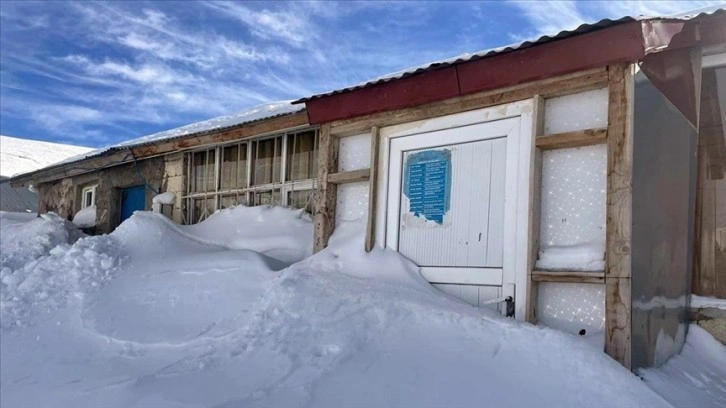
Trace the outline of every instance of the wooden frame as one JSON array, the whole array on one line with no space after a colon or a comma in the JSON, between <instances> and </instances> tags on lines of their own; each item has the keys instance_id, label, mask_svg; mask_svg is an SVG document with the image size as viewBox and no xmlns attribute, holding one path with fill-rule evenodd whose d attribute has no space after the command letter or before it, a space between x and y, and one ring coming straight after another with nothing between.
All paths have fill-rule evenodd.
<instances>
[{"instance_id":1,"label":"wooden frame","mask_svg":"<svg viewBox=\"0 0 726 408\"><path fill-rule=\"evenodd\" d=\"M320 129L319 151L318 156L318 187L316 203L314 213L314 252L318 252L327 246L328 240L335 227L335 206L337 198L337 188L336 184L329 182L329 175L336 173L338 164L338 141L331 133L331 129L329 124L323 124Z\"/></svg>"},{"instance_id":2,"label":"wooden frame","mask_svg":"<svg viewBox=\"0 0 726 408\"><path fill-rule=\"evenodd\" d=\"M608 67L609 95L607 143L608 149L607 184L606 265L605 277L606 291L606 329L605 352L626 367L631 369L631 280L632 184L633 134L634 65L621 64Z\"/></svg>"},{"instance_id":3,"label":"wooden frame","mask_svg":"<svg viewBox=\"0 0 726 408\"><path fill-rule=\"evenodd\" d=\"M369 180L371 172L369 168L364 169L355 170L344 172L329 174L328 177L328 183L336 184L340 184L351 183Z\"/></svg>"},{"instance_id":4,"label":"wooden frame","mask_svg":"<svg viewBox=\"0 0 726 408\"><path fill-rule=\"evenodd\" d=\"M539 136L543 134L545 122L545 99L540 95L533 96L533 120L534 124L533 128L532 137L535 141L531 149L532 161L532 165L530 171L530 191L528 216L530 226L528 243L529 245L527 267L528 275L527 283L526 310L526 321L536 324L538 320L537 315L538 289L537 281L532 276L538 256L539 246L541 211L542 160L542 151L537 145Z\"/></svg>"},{"instance_id":5,"label":"wooden frame","mask_svg":"<svg viewBox=\"0 0 726 408\"><path fill-rule=\"evenodd\" d=\"M365 244L365 251L370 253L375 245L375 227L377 211L376 207L378 192L378 182L379 150L380 135L378 126L373 126L371 130L370 165L368 214L366 227Z\"/></svg>"},{"instance_id":6,"label":"wooden frame","mask_svg":"<svg viewBox=\"0 0 726 408\"><path fill-rule=\"evenodd\" d=\"M531 274L531 278L533 282L554 282L577 283L605 283L605 272L593 272L571 271L548 271L534 270Z\"/></svg>"},{"instance_id":7,"label":"wooden frame","mask_svg":"<svg viewBox=\"0 0 726 408\"><path fill-rule=\"evenodd\" d=\"M536 147L544 150L581 147L606 143L607 129L587 129L575 131L544 135L536 137Z\"/></svg>"}]
</instances>

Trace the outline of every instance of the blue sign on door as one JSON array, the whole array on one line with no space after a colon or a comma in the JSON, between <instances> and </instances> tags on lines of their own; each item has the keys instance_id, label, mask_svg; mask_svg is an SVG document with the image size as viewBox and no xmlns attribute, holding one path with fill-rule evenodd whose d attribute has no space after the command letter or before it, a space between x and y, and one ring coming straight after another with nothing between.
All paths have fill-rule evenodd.
<instances>
[{"instance_id":1,"label":"blue sign on door","mask_svg":"<svg viewBox=\"0 0 726 408\"><path fill-rule=\"evenodd\" d=\"M409 212L439 224L443 224L444 216L449 210L450 202L451 174L451 152L448 148L438 150L430 150L409 154L404 171L404 193L409 199Z\"/></svg>"},{"instance_id":2,"label":"blue sign on door","mask_svg":"<svg viewBox=\"0 0 726 408\"><path fill-rule=\"evenodd\" d=\"M121 216L120 221L122 222L130 217L136 211L145 210L145 186L141 185L122 189L121 206Z\"/></svg>"}]
</instances>

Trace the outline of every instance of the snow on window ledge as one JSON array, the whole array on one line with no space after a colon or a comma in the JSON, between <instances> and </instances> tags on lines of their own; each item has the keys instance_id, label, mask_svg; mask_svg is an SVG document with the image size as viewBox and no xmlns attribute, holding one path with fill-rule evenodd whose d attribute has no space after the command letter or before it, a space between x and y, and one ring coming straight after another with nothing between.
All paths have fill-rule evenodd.
<instances>
[{"instance_id":1,"label":"snow on window ledge","mask_svg":"<svg viewBox=\"0 0 726 408\"><path fill-rule=\"evenodd\" d=\"M96 223L96 208L95 204L90 206L86 207L76 213L73 219L73 224L81 228L95 227Z\"/></svg>"},{"instance_id":2,"label":"snow on window ledge","mask_svg":"<svg viewBox=\"0 0 726 408\"><path fill-rule=\"evenodd\" d=\"M156 204L160 204L173 205L175 202L176 197L174 193L172 192L164 192L153 197L152 202L152 203Z\"/></svg>"}]
</instances>

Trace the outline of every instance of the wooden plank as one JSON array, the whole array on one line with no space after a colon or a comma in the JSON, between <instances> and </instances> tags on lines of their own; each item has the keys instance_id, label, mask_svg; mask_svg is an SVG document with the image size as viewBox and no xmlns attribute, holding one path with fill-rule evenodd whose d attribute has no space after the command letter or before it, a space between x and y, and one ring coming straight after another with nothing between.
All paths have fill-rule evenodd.
<instances>
[{"instance_id":1,"label":"wooden plank","mask_svg":"<svg viewBox=\"0 0 726 408\"><path fill-rule=\"evenodd\" d=\"M328 183L339 184L351 183L356 182L365 181L369 180L370 174L370 169L359 169L361 170L346 171L348 172L333 173L328 175Z\"/></svg>"},{"instance_id":2,"label":"wooden plank","mask_svg":"<svg viewBox=\"0 0 726 408\"><path fill-rule=\"evenodd\" d=\"M607 221L606 230L607 276L622 277L631 277L631 257L632 189L632 166L633 148L632 119L633 109L632 105L633 83L632 70L626 65L610 66L609 103L607 142L608 147L607 180Z\"/></svg>"},{"instance_id":3,"label":"wooden plank","mask_svg":"<svg viewBox=\"0 0 726 408\"><path fill-rule=\"evenodd\" d=\"M592 272L570 271L541 271L537 270L532 272L532 281L537 282L556 282L579 283L605 283L604 272Z\"/></svg>"},{"instance_id":4,"label":"wooden plank","mask_svg":"<svg viewBox=\"0 0 726 408\"><path fill-rule=\"evenodd\" d=\"M320 132L318 166L318 184L317 199L315 200L314 221L314 252L318 252L327 246L328 240L334 229L335 225L335 214L337 195L337 186L328 181L329 175L335 173L337 169L338 157L338 142L331 134L329 125L325 124L321 126Z\"/></svg>"},{"instance_id":5,"label":"wooden plank","mask_svg":"<svg viewBox=\"0 0 726 408\"><path fill-rule=\"evenodd\" d=\"M372 126L371 131L370 164L368 214L366 227L365 248L366 252L370 252L375 245L375 230L377 211L378 180L379 152L380 135L378 126Z\"/></svg>"},{"instance_id":6,"label":"wooden plank","mask_svg":"<svg viewBox=\"0 0 726 408\"><path fill-rule=\"evenodd\" d=\"M337 135L344 136L362 133L374 126L387 126L415 121L515 102L531 98L535 95L547 98L575 93L605 87L608 83L608 77L606 68L599 68L558 77L465 96L453 98L447 100L419 106L395 110L348 119L331 122L331 130Z\"/></svg>"},{"instance_id":7,"label":"wooden plank","mask_svg":"<svg viewBox=\"0 0 726 408\"><path fill-rule=\"evenodd\" d=\"M604 143L606 143L607 129L588 129L584 130L545 135L537 137L536 146L541 149L545 150L589 146Z\"/></svg>"},{"instance_id":8,"label":"wooden plank","mask_svg":"<svg viewBox=\"0 0 726 408\"><path fill-rule=\"evenodd\" d=\"M606 320L605 325L606 327L605 352L628 369L632 369L631 340L631 282L630 278L626 278L606 277L606 309L605 314Z\"/></svg>"},{"instance_id":9,"label":"wooden plank","mask_svg":"<svg viewBox=\"0 0 726 408\"><path fill-rule=\"evenodd\" d=\"M536 310L538 294L538 283L532 279L532 274L538 256L541 218L540 214L541 208L542 160L542 152L533 142L531 153L532 157L529 177L530 189L528 222L530 226L528 229L528 246L529 244L527 266L528 276L526 294L527 292L526 307L526 320L531 323L537 324L537 315ZM532 137L536 140L539 135L543 134L544 130L545 106L545 99L540 95L533 96L533 120L534 124Z\"/></svg>"},{"instance_id":10,"label":"wooden plank","mask_svg":"<svg viewBox=\"0 0 726 408\"><path fill-rule=\"evenodd\" d=\"M632 131L633 101L633 67L627 64L609 66L609 105L607 143L608 147L606 225L606 307L605 311L606 323L605 352L626 367L631 369L631 288L630 284L631 268L632 192L632 168L633 136Z\"/></svg>"}]
</instances>

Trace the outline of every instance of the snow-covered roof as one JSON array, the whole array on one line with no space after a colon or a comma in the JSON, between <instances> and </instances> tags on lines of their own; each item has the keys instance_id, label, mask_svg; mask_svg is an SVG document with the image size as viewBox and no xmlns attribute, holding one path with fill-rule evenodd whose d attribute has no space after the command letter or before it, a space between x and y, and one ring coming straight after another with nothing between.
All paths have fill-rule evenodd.
<instances>
[{"instance_id":1,"label":"snow-covered roof","mask_svg":"<svg viewBox=\"0 0 726 408\"><path fill-rule=\"evenodd\" d=\"M224 130L237 126L303 111L305 107L301 105L293 105L291 100L285 100L258 105L233 114L221 116L144 136L101 148L66 159L58 164L67 164L102 155L108 152L146 145L196 135Z\"/></svg>"},{"instance_id":2,"label":"snow-covered roof","mask_svg":"<svg viewBox=\"0 0 726 408\"><path fill-rule=\"evenodd\" d=\"M499 47L484 50L472 53L465 53L449 58L424 64L381 76L349 87L337 89L303 98L292 103L300 103L355 90L404 78L421 73L431 71L449 66L494 56L504 54L542 44L595 31L620 24L652 18L665 18L683 20L688 20L708 15L723 14L726 10L723 5L690 11L686 13L670 16L626 16L615 20L604 19L594 23L585 23L572 30L564 30L554 35L545 35L533 40L528 40Z\"/></svg>"},{"instance_id":3,"label":"snow-covered roof","mask_svg":"<svg viewBox=\"0 0 726 408\"><path fill-rule=\"evenodd\" d=\"M0 135L0 176L9 177L19 174L33 171L81 154L86 154L94 149L88 147L69 145L36 140L26 139Z\"/></svg>"}]
</instances>

